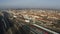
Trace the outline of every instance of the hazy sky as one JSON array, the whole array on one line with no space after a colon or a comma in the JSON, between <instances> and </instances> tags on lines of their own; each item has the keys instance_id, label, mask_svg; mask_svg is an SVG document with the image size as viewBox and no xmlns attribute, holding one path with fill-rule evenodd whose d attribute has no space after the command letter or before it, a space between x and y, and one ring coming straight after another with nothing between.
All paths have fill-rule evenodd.
<instances>
[{"instance_id":1,"label":"hazy sky","mask_svg":"<svg viewBox=\"0 0 60 34\"><path fill-rule=\"evenodd\" d=\"M32 8L60 8L60 0L0 0L0 7L20 7L23 8L21 7L29 8L27 7Z\"/></svg>"}]
</instances>

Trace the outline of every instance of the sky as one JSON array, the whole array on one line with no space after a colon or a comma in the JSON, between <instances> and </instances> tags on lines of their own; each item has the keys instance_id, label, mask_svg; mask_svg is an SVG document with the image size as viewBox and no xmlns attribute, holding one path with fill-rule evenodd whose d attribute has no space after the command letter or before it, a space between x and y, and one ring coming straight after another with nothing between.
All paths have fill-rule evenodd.
<instances>
[{"instance_id":1,"label":"sky","mask_svg":"<svg viewBox=\"0 0 60 34\"><path fill-rule=\"evenodd\" d=\"M60 9L60 0L0 0L0 7L12 7L25 8L53 8Z\"/></svg>"}]
</instances>

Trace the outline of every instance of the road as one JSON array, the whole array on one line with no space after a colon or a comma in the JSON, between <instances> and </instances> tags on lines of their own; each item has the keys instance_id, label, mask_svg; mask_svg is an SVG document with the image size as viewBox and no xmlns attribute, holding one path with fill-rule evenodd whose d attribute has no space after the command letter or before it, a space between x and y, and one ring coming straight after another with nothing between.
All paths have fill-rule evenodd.
<instances>
[{"instance_id":1,"label":"road","mask_svg":"<svg viewBox=\"0 0 60 34\"><path fill-rule=\"evenodd\" d=\"M38 29L38 28L43 29L44 31L49 31L49 32L52 32L53 34L59 34L53 31L52 31L41 26L39 26L35 24L32 24L33 26L36 26L36 28L34 29L32 26L23 23L21 21L20 23L12 23L12 21L11 21L8 18L9 17L9 13L6 12L3 12L3 15L2 16L0 16L2 18L0 19L0 25L1 27L0 27L0 30L1 32L0 32L1 34L4 34L4 33L9 31L9 33L6 34L30 34L31 32L32 34L42 34L40 33L42 31L38 32L38 30L35 30ZM39 27L37 28L37 27ZM42 32L42 33L44 33ZM19 27L18 26L19 26Z\"/></svg>"},{"instance_id":2,"label":"road","mask_svg":"<svg viewBox=\"0 0 60 34\"><path fill-rule=\"evenodd\" d=\"M33 33L37 34L36 32L33 31L33 29L32 29L25 24L22 23L18 23L19 24L20 28L18 29L18 26L15 24L12 23L8 18L8 16L9 14L7 12L3 12L3 16L2 16L3 17L2 20L4 24L4 30L7 32L10 29L10 34L30 34L30 32ZM12 29L13 29L12 26L14 27L14 30L16 28L16 32L13 33ZM11 29L10 28L11 28Z\"/></svg>"}]
</instances>

